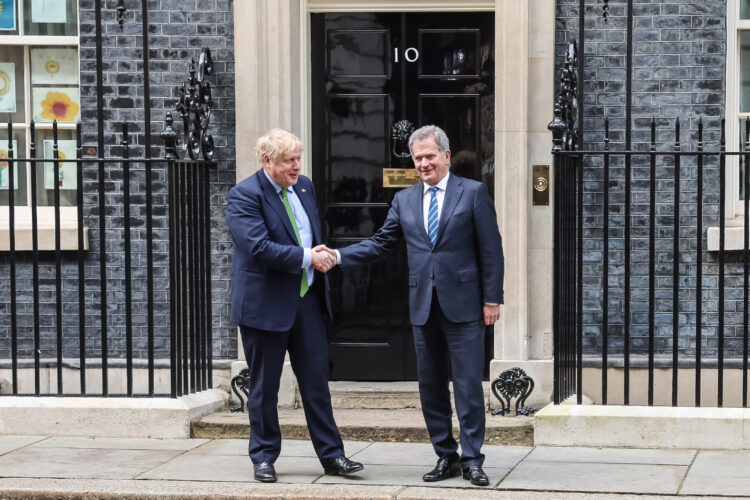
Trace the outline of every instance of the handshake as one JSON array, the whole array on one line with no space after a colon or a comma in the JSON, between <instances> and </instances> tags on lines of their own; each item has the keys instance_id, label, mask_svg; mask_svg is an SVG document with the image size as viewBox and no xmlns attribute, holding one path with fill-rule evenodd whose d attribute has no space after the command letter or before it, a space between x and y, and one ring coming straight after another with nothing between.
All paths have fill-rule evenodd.
<instances>
[{"instance_id":1,"label":"handshake","mask_svg":"<svg viewBox=\"0 0 750 500\"><path fill-rule=\"evenodd\" d=\"M327 272L337 264L337 256L335 251L324 245L318 245L312 249L312 261L311 265L317 270L323 272Z\"/></svg>"}]
</instances>

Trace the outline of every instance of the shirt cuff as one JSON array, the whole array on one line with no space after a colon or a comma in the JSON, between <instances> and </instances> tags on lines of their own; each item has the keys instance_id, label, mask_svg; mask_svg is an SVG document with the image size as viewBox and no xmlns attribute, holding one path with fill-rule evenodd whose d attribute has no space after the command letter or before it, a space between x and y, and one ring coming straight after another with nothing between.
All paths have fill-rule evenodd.
<instances>
[{"instance_id":1,"label":"shirt cuff","mask_svg":"<svg viewBox=\"0 0 750 500\"><path fill-rule=\"evenodd\" d=\"M493 306L498 306L501 304L495 303L484 303L484 305Z\"/></svg>"},{"instance_id":2,"label":"shirt cuff","mask_svg":"<svg viewBox=\"0 0 750 500\"><path fill-rule=\"evenodd\" d=\"M338 249L334 249L334 251L336 255L337 260L337 264L340 265L342 264L341 255Z\"/></svg>"},{"instance_id":3,"label":"shirt cuff","mask_svg":"<svg viewBox=\"0 0 750 500\"><path fill-rule=\"evenodd\" d=\"M301 268L304 269L310 267L312 260L312 250L308 248L303 248L304 254Z\"/></svg>"}]
</instances>

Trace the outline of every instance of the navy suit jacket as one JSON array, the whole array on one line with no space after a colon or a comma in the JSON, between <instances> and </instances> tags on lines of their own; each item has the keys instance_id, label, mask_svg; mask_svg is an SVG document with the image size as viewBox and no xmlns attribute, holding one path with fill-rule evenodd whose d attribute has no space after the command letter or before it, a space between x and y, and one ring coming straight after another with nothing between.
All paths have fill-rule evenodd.
<instances>
[{"instance_id":1,"label":"navy suit jacket","mask_svg":"<svg viewBox=\"0 0 750 500\"><path fill-rule=\"evenodd\" d=\"M284 332L292 327L301 302L300 292L304 251L299 245L292 225L279 195L261 170L230 189L228 197L226 215L234 246L232 277L232 299L231 320L237 324L261 330ZM309 178L300 175L294 189L308 215L313 233L313 246L321 243L321 230L313 185ZM329 316L330 312L327 276L314 270L315 277L312 289L307 293L317 293Z\"/></svg>"},{"instance_id":2,"label":"navy suit jacket","mask_svg":"<svg viewBox=\"0 0 750 500\"><path fill-rule=\"evenodd\" d=\"M433 249L424 225L423 204L424 183L420 182L397 193L384 223L374 236L359 243L340 249L342 266L363 265L385 256L397 247L402 237L406 239L409 271L408 284L411 324L422 326L428 321L432 299L433 278L442 312L449 321L457 323L483 319L483 303L503 304L503 286L504 266L501 237L498 229L494 204L485 186L481 183L451 174L448 181L439 222L436 244Z\"/></svg>"}]
</instances>

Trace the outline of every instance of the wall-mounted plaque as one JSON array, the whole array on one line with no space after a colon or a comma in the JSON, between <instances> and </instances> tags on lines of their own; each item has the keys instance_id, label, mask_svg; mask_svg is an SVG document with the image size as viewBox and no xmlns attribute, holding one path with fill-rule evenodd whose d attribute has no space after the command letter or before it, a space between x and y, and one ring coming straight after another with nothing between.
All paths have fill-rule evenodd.
<instances>
[{"instance_id":1,"label":"wall-mounted plaque","mask_svg":"<svg viewBox=\"0 0 750 500\"><path fill-rule=\"evenodd\" d=\"M392 188L397 188L408 187L420 181L417 171L414 168L402 169L385 168L387 169L383 169L383 187Z\"/></svg>"}]
</instances>

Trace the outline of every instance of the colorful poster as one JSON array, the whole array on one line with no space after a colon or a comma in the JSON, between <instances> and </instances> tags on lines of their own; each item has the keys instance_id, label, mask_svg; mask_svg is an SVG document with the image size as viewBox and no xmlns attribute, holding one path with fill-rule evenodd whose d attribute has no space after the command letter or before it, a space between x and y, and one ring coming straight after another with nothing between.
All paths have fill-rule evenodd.
<instances>
[{"instance_id":1,"label":"colorful poster","mask_svg":"<svg viewBox=\"0 0 750 500\"><path fill-rule=\"evenodd\" d=\"M48 87L44 88L32 87L33 116L36 121L51 122L55 120L59 122L77 122L80 117L80 94L77 88Z\"/></svg>"},{"instance_id":2,"label":"colorful poster","mask_svg":"<svg viewBox=\"0 0 750 500\"><path fill-rule=\"evenodd\" d=\"M16 112L16 100L15 77L15 63L0 63L0 112L8 112L12 113Z\"/></svg>"},{"instance_id":3,"label":"colorful poster","mask_svg":"<svg viewBox=\"0 0 750 500\"><path fill-rule=\"evenodd\" d=\"M15 0L2 0L0 7L0 30L9 31L16 31L16 9Z\"/></svg>"},{"instance_id":4,"label":"colorful poster","mask_svg":"<svg viewBox=\"0 0 750 500\"><path fill-rule=\"evenodd\" d=\"M0 189L8 189L10 180L9 179L9 162L2 160L9 158L8 144L8 140L0 140ZM14 162L14 190L18 190L18 164ZM18 157L17 141L13 139L13 147L14 157Z\"/></svg>"},{"instance_id":5,"label":"colorful poster","mask_svg":"<svg viewBox=\"0 0 750 500\"><path fill-rule=\"evenodd\" d=\"M59 165L59 173L58 182L60 190L75 190L77 187L77 163L61 162ZM72 158L76 157L76 140L58 140L58 154L60 159ZM44 189L49 190L54 189L54 162L44 162ZM44 154L44 158L54 158L53 149L54 140L43 140Z\"/></svg>"},{"instance_id":6,"label":"colorful poster","mask_svg":"<svg viewBox=\"0 0 750 500\"><path fill-rule=\"evenodd\" d=\"M66 4L67 0L31 0L31 19L33 23L64 23L67 21L66 14Z\"/></svg>"},{"instance_id":7,"label":"colorful poster","mask_svg":"<svg viewBox=\"0 0 750 500\"><path fill-rule=\"evenodd\" d=\"M42 48L36 49L32 48L30 51L31 69L31 84L78 84L79 64L77 49L73 48Z\"/></svg>"}]
</instances>

